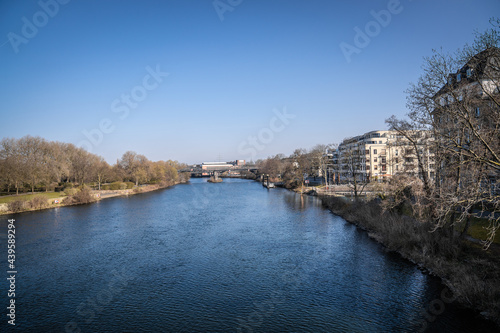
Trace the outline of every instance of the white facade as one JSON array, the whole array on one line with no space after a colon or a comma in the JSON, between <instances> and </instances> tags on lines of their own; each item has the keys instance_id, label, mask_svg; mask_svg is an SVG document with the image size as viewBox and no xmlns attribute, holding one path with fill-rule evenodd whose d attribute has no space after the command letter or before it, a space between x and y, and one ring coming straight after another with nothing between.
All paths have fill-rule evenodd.
<instances>
[{"instance_id":1,"label":"white facade","mask_svg":"<svg viewBox=\"0 0 500 333\"><path fill-rule=\"evenodd\" d=\"M365 134L344 140L339 146L336 151L332 153L332 170L335 175L336 180L341 182L349 180L355 175L357 180L361 181L378 180L382 180L400 173L408 173L418 176L418 171L417 156L412 145L395 131L386 131L372 131ZM423 145L419 145L419 152L422 157L425 164L424 167L429 177L433 177L433 173L434 166L432 161L433 154ZM420 131L415 133L423 137L426 133Z\"/></svg>"}]
</instances>

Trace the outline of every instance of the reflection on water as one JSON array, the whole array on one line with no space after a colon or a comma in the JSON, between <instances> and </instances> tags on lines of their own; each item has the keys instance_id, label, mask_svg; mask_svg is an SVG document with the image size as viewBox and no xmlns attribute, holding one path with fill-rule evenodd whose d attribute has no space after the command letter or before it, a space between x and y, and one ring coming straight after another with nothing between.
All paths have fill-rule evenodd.
<instances>
[{"instance_id":1,"label":"reflection on water","mask_svg":"<svg viewBox=\"0 0 500 333\"><path fill-rule=\"evenodd\" d=\"M226 178L223 183L211 184L202 179L194 179L190 184L125 198L106 199L97 204L16 215L19 281L17 327L25 331L139 332L144 331L169 332L418 332L424 320L422 309L439 297L442 287L437 280L421 273L415 266L386 251L362 231L322 208L319 199L279 189L267 190L256 182ZM447 304L445 311L429 324L429 331L465 332L490 329L470 313Z\"/></svg>"}]
</instances>

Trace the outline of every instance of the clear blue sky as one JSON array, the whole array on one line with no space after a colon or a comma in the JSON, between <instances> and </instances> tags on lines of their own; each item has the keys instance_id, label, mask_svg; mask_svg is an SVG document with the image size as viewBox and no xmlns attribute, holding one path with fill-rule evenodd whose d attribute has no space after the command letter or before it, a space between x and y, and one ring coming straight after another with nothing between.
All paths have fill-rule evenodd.
<instances>
[{"instance_id":1,"label":"clear blue sky","mask_svg":"<svg viewBox=\"0 0 500 333\"><path fill-rule=\"evenodd\" d=\"M218 11L211 0L122 1L72 0L62 5L54 0L24 1L4 0L0 7L0 137L40 136L47 139L80 144L113 162L129 149L144 154L151 160L172 159L190 163L213 160L261 158L278 153L290 154L297 147L309 148L318 143L331 143L372 130L386 128L384 120L393 114L402 116L406 113L404 89L419 76L423 57L436 48L452 51L473 40L473 30L483 30L489 27L488 19L500 12L499 0L465 1L401 0L398 6L394 1L268 0L220 0ZM341 42L356 47L355 26L364 31L368 24L370 42L358 40L358 53L352 53L348 62L341 48ZM382 23L375 24L371 11L387 10L388 6L392 9L391 17L381 16ZM294 119L279 120L273 111L285 109ZM94 144L84 135L84 131L94 134ZM161 71L156 81L148 72Z\"/></svg>"}]
</instances>

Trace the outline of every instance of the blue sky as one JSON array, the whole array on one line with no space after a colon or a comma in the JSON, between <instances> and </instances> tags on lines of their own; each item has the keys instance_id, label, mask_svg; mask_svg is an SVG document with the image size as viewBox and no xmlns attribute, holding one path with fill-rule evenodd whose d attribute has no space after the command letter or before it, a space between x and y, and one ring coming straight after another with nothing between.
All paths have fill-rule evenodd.
<instances>
[{"instance_id":1,"label":"blue sky","mask_svg":"<svg viewBox=\"0 0 500 333\"><path fill-rule=\"evenodd\" d=\"M450 1L404 0L400 1L262 0L183 0L151 1L43 0L39 2L6 0L0 3L0 137L40 136L47 139L74 143L102 156L112 164L128 149L144 154L151 160L172 159L190 163L213 160L256 159L279 153L290 154L297 147L309 148L318 143L331 143L372 130L387 128L383 120L394 114L402 117L406 112L404 90L419 77L423 57L440 47L447 51L454 51L473 39L473 31L489 28L488 18L500 12L500 2L496 0L473 1L457 0ZM348 44L358 49L347 58L340 47ZM369 41L356 38L355 26L368 35ZM380 24L375 19L372 12L381 13Z\"/></svg>"}]
</instances>

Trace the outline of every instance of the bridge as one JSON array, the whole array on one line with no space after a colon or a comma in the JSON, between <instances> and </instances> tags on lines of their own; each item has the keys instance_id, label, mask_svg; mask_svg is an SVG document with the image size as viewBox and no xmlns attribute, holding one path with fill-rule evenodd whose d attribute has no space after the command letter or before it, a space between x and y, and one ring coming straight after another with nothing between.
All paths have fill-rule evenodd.
<instances>
[{"instance_id":1,"label":"bridge","mask_svg":"<svg viewBox=\"0 0 500 333\"><path fill-rule=\"evenodd\" d=\"M201 167L196 166L196 167L185 168L177 171L180 173L183 172L187 172L191 173L191 176L194 177L212 176L216 173L219 175L225 172L240 172L245 171L255 173L257 173L258 169L255 165L237 166L230 165L226 166L222 166L212 167L205 169Z\"/></svg>"}]
</instances>

